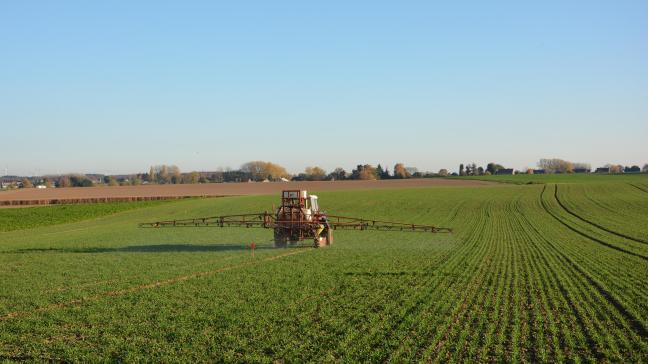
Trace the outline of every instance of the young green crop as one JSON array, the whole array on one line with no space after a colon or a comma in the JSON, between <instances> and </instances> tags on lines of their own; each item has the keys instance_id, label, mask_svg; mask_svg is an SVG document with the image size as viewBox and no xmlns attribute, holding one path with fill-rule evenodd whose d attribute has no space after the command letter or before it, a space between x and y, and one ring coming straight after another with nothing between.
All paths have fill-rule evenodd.
<instances>
[{"instance_id":1,"label":"young green crop","mask_svg":"<svg viewBox=\"0 0 648 364\"><path fill-rule=\"evenodd\" d=\"M167 201L147 201L143 202L120 202L89 204L57 205L19 208L0 208L0 232L27 229L44 226L67 223L100 217L138 208L161 205Z\"/></svg>"},{"instance_id":2,"label":"young green crop","mask_svg":"<svg viewBox=\"0 0 648 364\"><path fill-rule=\"evenodd\" d=\"M601 174L591 173L587 174L573 173L568 174L527 174L505 175L461 176L463 177L449 177L457 179L471 179L514 184L533 184L556 183L565 183L588 184L593 183L598 184L602 183L615 185L621 183L648 184L648 173L610 174Z\"/></svg>"},{"instance_id":3,"label":"young green crop","mask_svg":"<svg viewBox=\"0 0 648 364\"><path fill-rule=\"evenodd\" d=\"M648 245L615 234L622 233L638 239L646 238L644 231L621 221L639 222L648 207L648 199L623 181L594 184L456 187L318 193L322 207L331 214L371 217L453 227L454 234L337 231L333 247L272 249L272 232L261 229L211 228L137 229L140 221L263 211L276 203L277 196L243 197L172 202L95 219L0 234L0 359L47 361L184 361L285 362L328 361L402 362L419 361L456 362L516 361L539 362L572 361L643 362L648 354L648 268ZM253 258L247 246L253 241L259 246Z\"/></svg>"}]
</instances>

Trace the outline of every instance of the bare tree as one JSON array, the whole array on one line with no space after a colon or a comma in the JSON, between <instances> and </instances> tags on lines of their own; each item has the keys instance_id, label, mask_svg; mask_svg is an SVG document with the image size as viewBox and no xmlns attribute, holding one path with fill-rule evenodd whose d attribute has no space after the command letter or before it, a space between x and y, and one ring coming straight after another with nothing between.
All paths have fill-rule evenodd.
<instances>
[{"instance_id":1,"label":"bare tree","mask_svg":"<svg viewBox=\"0 0 648 364\"><path fill-rule=\"evenodd\" d=\"M252 161L247 163L246 163L241 166L241 171L250 175L253 180L259 181L263 180L267 178L272 179L286 178L290 177L290 175L285 168L279 165L270 162L260 161Z\"/></svg>"},{"instance_id":2,"label":"bare tree","mask_svg":"<svg viewBox=\"0 0 648 364\"><path fill-rule=\"evenodd\" d=\"M648 173L648 163L646 165L645 163L642 169L643 174L644 173Z\"/></svg>"},{"instance_id":3,"label":"bare tree","mask_svg":"<svg viewBox=\"0 0 648 364\"><path fill-rule=\"evenodd\" d=\"M177 166L173 165L169 166L168 167L169 173L171 180L172 184L178 184L182 182L182 176L180 170Z\"/></svg>"},{"instance_id":4,"label":"bare tree","mask_svg":"<svg viewBox=\"0 0 648 364\"><path fill-rule=\"evenodd\" d=\"M378 179L377 173L377 169L368 163L363 165L357 165L357 168L352 171L350 178L352 179L369 180L373 180Z\"/></svg>"},{"instance_id":5,"label":"bare tree","mask_svg":"<svg viewBox=\"0 0 648 364\"><path fill-rule=\"evenodd\" d=\"M574 168L574 163L560 159L555 158L553 159L542 159L538 162L538 166L542 169L544 169L546 173L565 173L572 172Z\"/></svg>"},{"instance_id":6,"label":"bare tree","mask_svg":"<svg viewBox=\"0 0 648 364\"><path fill-rule=\"evenodd\" d=\"M198 172L194 171L190 173L183 176L183 180L182 183L191 184L196 184L198 183L200 179L200 175Z\"/></svg>"},{"instance_id":7,"label":"bare tree","mask_svg":"<svg viewBox=\"0 0 648 364\"><path fill-rule=\"evenodd\" d=\"M71 182L69 177L67 176L61 176L58 181L58 187L69 187L71 186Z\"/></svg>"},{"instance_id":8,"label":"bare tree","mask_svg":"<svg viewBox=\"0 0 648 364\"><path fill-rule=\"evenodd\" d=\"M447 176L449 174L447 169L441 169L438 171L438 175L441 176Z\"/></svg>"},{"instance_id":9,"label":"bare tree","mask_svg":"<svg viewBox=\"0 0 648 364\"><path fill-rule=\"evenodd\" d=\"M175 165L157 165L151 167L149 173L149 182L155 183L155 182L163 184L174 183L179 183L182 181L180 169Z\"/></svg>"},{"instance_id":10,"label":"bare tree","mask_svg":"<svg viewBox=\"0 0 648 364\"><path fill-rule=\"evenodd\" d=\"M326 176L326 171L323 169L317 166L312 166L314 167L307 167L305 170L306 178L309 180L316 181L323 180Z\"/></svg>"},{"instance_id":11,"label":"bare tree","mask_svg":"<svg viewBox=\"0 0 648 364\"><path fill-rule=\"evenodd\" d=\"M30 179L26 178L23 178L21 182L22 186L22 188L33 188L33 185Z\"/></svg>"},{"instance_id":12,"label":"bare tree","mask_svg":"<svg viewBox=\"0 0 648 364\"><path fill-rule=\"evenodd\" d=\"M359 174L359 179L364 180L375 180L379 177L377 177L377 172L376 168L370 165L364 165L362 170Z\"/></svg>"},{"instance_id":13,"label":"bare tree","mask_svg":"<svg viewBox=\"0 0 648 364\"><path fill-rule=\"evenodd\" d=\"M157 173L158 178L157 179L158 183L162 183L165 184L170 182L170 175L168 167L165 165L161 165L163 166L159 166Z\"/></svg>"},{"instance_id":14,"label":"bare tree","mask_svg":"<svg viewBox=\"0 0 648 364\"><path fill-rule=\"evenodd\" d=\"M394 167L394 178L400 179L409 178L411 177L411 174L408 172L406 167L401 163L397 163Z\"/></svg>"},{"instance_id":15,"label":"bare tree","mask_svg":"<svg viewBox=\"0 0 648 364\"><path fill-rule=\"evenodd\" d=\"M149 171L148 180L149 183L156 183L157 181L157 174L155 168L152 166L151 166Z\"/></svg>"},{"instance_id":16,"label":"bare tree","mask_svg":"<svg viewBox=\"0 0 648 364\"><path fill-rule=\"evenodd\" d=\"M109 176L107 182L108 186L118 186L119 184L117 180L113 176Z\"/></svg>"},{"instance_id":17,"label":"bare tree","mask_svg":"<svg viewBox=\"0 0 648 364\"><path fill-rule=\"evenodd\" d=\"M615 164L606 164L605 167L608 168L610 173L622 173L624 170L623 166L618 164L614 165Z\"/></svg>"}]
</instances>

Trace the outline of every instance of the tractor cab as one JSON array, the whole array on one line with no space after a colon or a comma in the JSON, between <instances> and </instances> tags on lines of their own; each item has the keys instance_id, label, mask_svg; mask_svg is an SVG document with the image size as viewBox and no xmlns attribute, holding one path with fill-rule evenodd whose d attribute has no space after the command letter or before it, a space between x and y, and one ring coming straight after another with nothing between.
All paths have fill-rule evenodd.
<instances>
[{"instance_id":1,"label":"tractor cab","mask_svg":"<svg viewBox=\"0 0 648 364\"><path fill-rule=\"evenodd\" d=\"M314 215L319 213L318 197L315 195L310 195L304 190L287 190L282 192L282 204L279 210L281 213L293 215L298 211L302 218L307 221L311 221Z\"/></svg>"},{"instance_id":2,"label":"tractor cab","mask_svg":"<svg viewBox=\"0 0 648 364\"><path fill-rule=\"evenodd\" d=\"M307 202L308 200L307 209L309 209L314 214L319 213L318 198L316 195L310 195L309 194Z\"/></svg>"}]
</instances>

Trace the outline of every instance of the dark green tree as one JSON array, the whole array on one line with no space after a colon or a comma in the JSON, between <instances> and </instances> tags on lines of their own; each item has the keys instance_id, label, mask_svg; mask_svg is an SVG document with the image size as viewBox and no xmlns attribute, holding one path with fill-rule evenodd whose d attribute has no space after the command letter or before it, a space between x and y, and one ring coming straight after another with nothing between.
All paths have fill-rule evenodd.
<instances>
[{"instance_id":1,"label":"dark green tree","mask_svg":"<svg viewBox=\"0 0 648 364\"><path fill-rule=\"evenodd\" d=\"M379 175L380 179L390 179L391 177L390 173L388 168L384 168L382 174Z\"/></svg>"},{"instance_id":2,"label":"dark green tree","mask_svg":"<svg viewBox=\"0 0 648 364\"><path fill-rule=\"evenodd\" d=\"M327 179L332 180L342 180L346 179L347 175L346 171L342 168L339 167L337 168L327 176Z\"/></svg>"},{"instance_id":3,"label":"dark green tree","mask_svg":"<svg viewBox=\"0 0 648 364\"><path fill-rule=\"evenodd\" d=\"M382 179L383 173L384 175L384 170L380 163L377 167L376 170L376 174L378 178L378 179Z\"/></svg>"},{"instance_id":4,"label":"dark green tree","mask_svg":"<svg viewBox=\"0 0 648 364\"><path fill-rule=\"evenodd\" d=\"M491 162L492 163L488 163L487 166L486 171L490 172L491 174L495 174L495 172L499 169L504 169L504 166Z\"/></svg>"}]
</instances>

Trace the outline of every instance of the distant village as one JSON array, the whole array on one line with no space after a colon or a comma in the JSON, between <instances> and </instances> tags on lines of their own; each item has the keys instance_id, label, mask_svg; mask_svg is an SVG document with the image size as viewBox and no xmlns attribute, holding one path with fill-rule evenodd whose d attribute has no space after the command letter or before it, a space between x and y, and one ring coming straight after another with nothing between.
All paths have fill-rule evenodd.
<instances>
[{"instance_id":1,"label":"distant village","mask_svg":"<svg viewBox=\"0 0 648 364\"><path fill-rule=\"evenodd\" d=\"M397 163L391 170L379 164L375 167L370 164L359 164L356 168L349 172L340 167L328 172L317 166L307 167L302 173L291 174L283 167L272 162L258 161L248 162L236 170L230 169L225 170L181 172L177 166L171 165L151 166L148 173L112 175L98 174L78 174L31 176L22 176L8 175L0 177L0 190L27 188L45 189L50 188L106 186L125 186L155 184L184 184L207 183L252 182L326 181L343 180L366 180L449 177L530 174L561 174L565 173L584 174L605 174L648 173L648 163L641 167L636 165L628 166L608 164L594 169L587 163L576 163L558 159L542 159L537 163L538 167L520 170L509 168L493 162L484 167L472 163L460 164L458 170L453 172L443 168L436 172L421 172L417 168L406 166L402 163Z\"/></svg>"}]
</instances>

